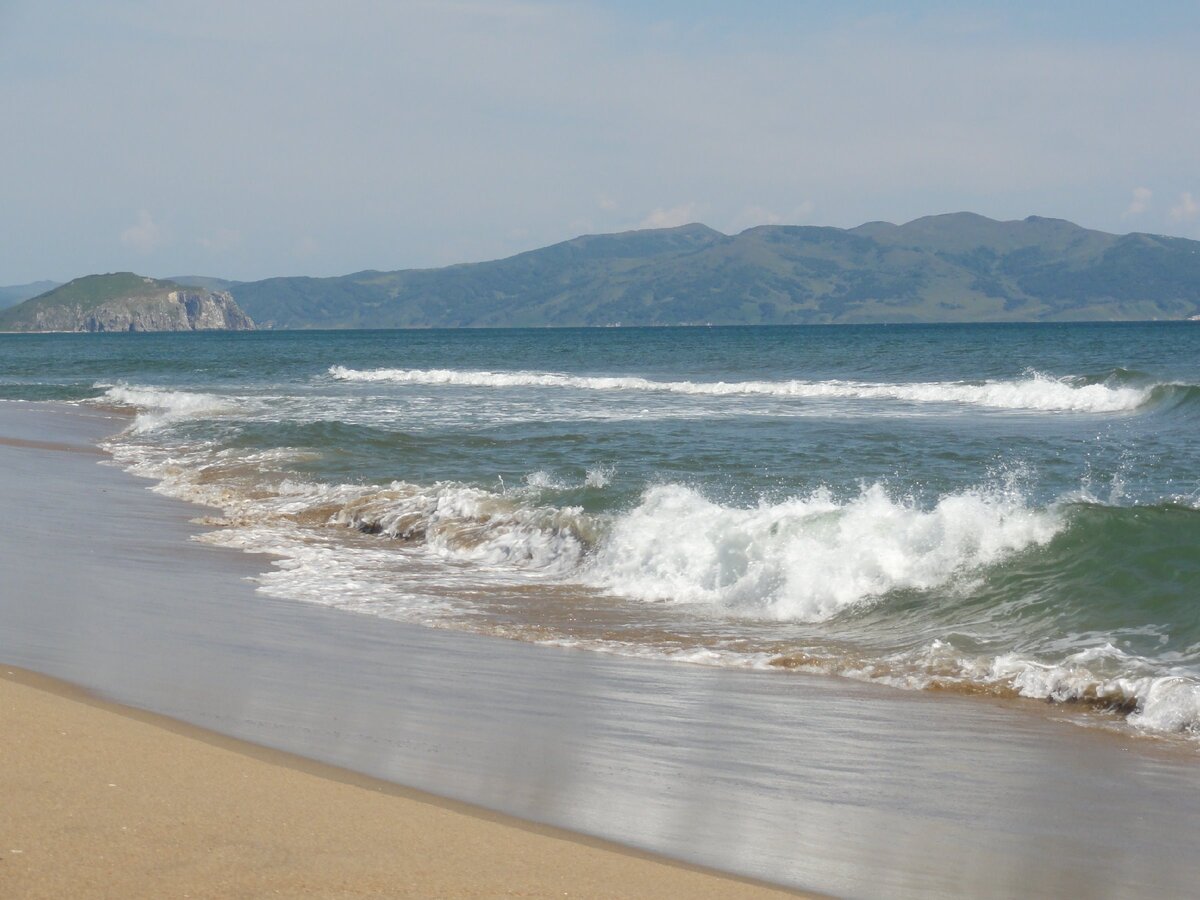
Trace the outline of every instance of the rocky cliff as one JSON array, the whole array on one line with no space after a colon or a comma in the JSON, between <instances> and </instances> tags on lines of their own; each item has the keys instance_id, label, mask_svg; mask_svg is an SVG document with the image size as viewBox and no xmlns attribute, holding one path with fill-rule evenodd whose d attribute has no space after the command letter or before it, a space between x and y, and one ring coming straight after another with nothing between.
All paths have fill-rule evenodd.
<instances>
[{"instance_id":1,"label":"rocky cliff","mask_svg":"<svg viewBox=\"0 0 1200 900\"><path fill-rule=\"evenodd\" d=\"M161 297L117 299L86 311L78 308L62 307L37 312L34 330L104 332L137 332L203 330L252 330L255 324L237 305L227 292L209 292L198 290L174 290Z\"/></svg>"},{"instance_id":2,"label":"rocky cliff","mask_svg":"<svg viewBox=\"0 0 1200 900\"><path fill-rule=\"evenodd\" d=\"M0 330L13 331L96 332L140 332L230 330L253 330L255 324L240 308L228 292L192 288L129 273L83 277L0 313Z\"/></svg>"}]
</instances>

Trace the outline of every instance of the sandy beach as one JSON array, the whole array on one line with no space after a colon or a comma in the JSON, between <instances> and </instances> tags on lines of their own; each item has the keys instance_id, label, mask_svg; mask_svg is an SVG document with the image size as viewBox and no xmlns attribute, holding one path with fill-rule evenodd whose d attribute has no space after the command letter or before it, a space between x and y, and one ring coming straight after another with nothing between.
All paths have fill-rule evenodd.
<instances>
[{"instance_id":1,"label":"sandy beach","mask_svg":"<svg viewBox=\"0 0 1200 900\"><path fill-rule=\"evenodd\" d=\"M835 678L736 671L547 647L357 615L256 593L254 580L271 560L196 542L205 510L162 497L106 461L94 443L123 424L106 412L51 404L2 404L0 408L0 531L0 661L81 686L88 697L15 674L3 681L4 796L21 798L4 809L0 894L17 896L260 895L381 893L441 896L735 896L768 889L707 874L717 870L789 888L843 896L1183 896L1196 884L1194 836L1200 828L1195 749L1077 725L1041 705L908 692ZM704 868L704 872L655 860L649 853Z\"/></svg>"},{"instance_id":2,"label":"sandy beach","mask_svg":"<svg viewBox=\"0 0 1200 900\"><path fill-rule=\"evenodd\" d=\"M764 897L806 896L427 793L347 769L237 739L152 712L104 700L69 682L0 662L0 795L6 799L0 826L0 896L33 898L140 897L380 896L435 897ZM7 420L1 448L81 457L88 466L105 457L90 441L115 426L105 413L57 416L56 441L37 438L46 420L19 414Z\"/></svg>"},{"instance_id":3,"label":"sandy beach","mask_svg":"<svg viewBox=\"0 0 1200 900\"><path fill-rule=\"evenodd\" d=\"M466 807L343 770L229 739L160 717L97 700L59 681L0 665L0 793L5 799L0 849L0 894L7 897L258 897L263 896L548 897L785 897L791 893L706 873L559 831Z\"/></svg>"}]
</instances>

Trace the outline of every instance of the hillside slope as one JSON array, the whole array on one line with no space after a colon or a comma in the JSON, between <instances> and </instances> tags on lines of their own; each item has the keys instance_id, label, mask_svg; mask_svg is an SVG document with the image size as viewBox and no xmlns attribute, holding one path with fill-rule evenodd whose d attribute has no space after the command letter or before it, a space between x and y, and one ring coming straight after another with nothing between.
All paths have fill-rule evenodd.
<instances>
[{"instance_id":1,"label":"hillside slope","mask_svg":"<svg viewBox=\"0 0 1200 900\"><path fill-rule=\"evenodd\" d=\"M850 229L804 226L761 226L729 237L702 225L582 237L501 260L429 270L367 271L334 278L278 278L230 285L230 292L255 320L280 328L343 327L516 326L998 321L1180 319L1200 314L1200 242L1145 234L1113 235L1085 229L1062 220L1039 218L1001 222L967 212L922 218L904 225L876 222Z\"/></svg>"}]
</instances>

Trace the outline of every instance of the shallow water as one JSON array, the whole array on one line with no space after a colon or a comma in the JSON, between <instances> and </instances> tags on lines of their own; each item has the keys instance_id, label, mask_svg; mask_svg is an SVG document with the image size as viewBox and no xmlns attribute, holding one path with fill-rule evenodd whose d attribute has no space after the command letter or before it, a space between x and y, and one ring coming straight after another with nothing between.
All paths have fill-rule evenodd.
<instances>
[{"instance_id":1,"label":"shallow water","mask_svg":"<svg viewBox=\"0 0 1200 900\"><path fill-rule=\"evenodd\" d=\"M1058 707L900 691L842 679L629 659L422 627L258 594L247 580L269 561L188 540L201 529L187 521L201 511L145 490L147 485L88 454L9 446L0 441L0 502L26 514L0 517L0 659L83 684L117 700L258 742L478 804L727 870L846 897L1187 896L1200 874L1193 850L1200 816L1195 746L1081 729L1058 719ZM0 403L0 435L60 443L87 442L96 423L31 405Z\"/></svg>"},{"instance_id":2,"label":"shallow water","mask_svg":"<svg viewBox=\"0 0 1200 900\"><path fill-rule=\"evenodd\" d=\"M260 586L269 595L399 620L621 654L729 667L839 674L901 687L1042 698L1107 713L1085 721L1157 735L1195 736L1200 727L1200 328L1192 323L1149 324L289 333L117 336L6 336L0 339L0 397L65 399L125 407L138 413L129 430L108 445L122 466L154 479L165 493L218 506L207 541L278 557Z\"/></svg>"}]
</instances>

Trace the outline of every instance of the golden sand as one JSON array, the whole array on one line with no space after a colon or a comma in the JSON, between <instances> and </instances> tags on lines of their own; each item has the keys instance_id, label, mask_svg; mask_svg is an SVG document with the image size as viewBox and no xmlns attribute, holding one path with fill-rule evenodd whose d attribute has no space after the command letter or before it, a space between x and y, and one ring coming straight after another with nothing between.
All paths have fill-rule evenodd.
<instances>
[{"instance_id":1,"label":"golden sand","mask_svg":"<svg viewBox=\"0 0 1200 900\"><path fill-rule=\"evenodd\" d=\"M0 664L0 896L17 898L160 897L596 897L768 898L792 894L444 800L96 699L60 682Z\"/></svg>"}]
</instances>

